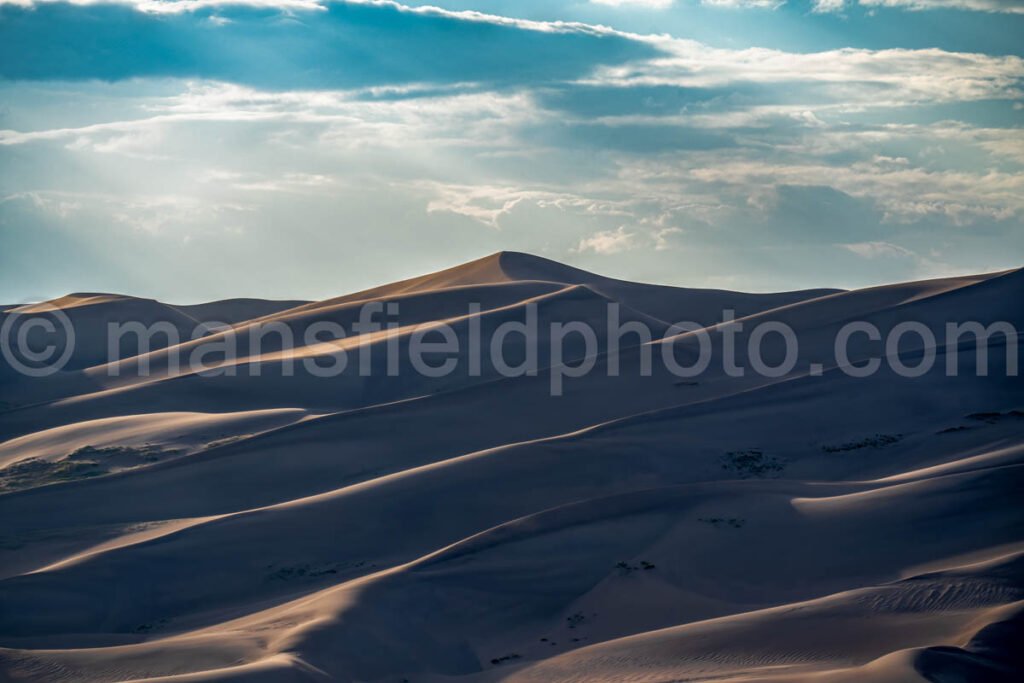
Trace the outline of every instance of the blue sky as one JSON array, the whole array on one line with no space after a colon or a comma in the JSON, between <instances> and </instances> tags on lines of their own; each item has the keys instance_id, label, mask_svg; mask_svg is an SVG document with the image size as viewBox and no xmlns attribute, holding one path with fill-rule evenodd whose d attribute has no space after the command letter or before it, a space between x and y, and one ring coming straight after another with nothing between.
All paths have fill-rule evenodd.
<instances>
[{"instance_id":1,"label":"blue sky","mask_svg":"<svg viewBox=\"0 0 1024 683\"><path fill-rule=\"evenodd\" d=\"M13 303L75 291L117 291L181 302L236 296L320 298L457 263L501 249L529 251L610 275L675 284L763 291L818 286L860 286L899 280L1019 267L1024 255L1024 2L1009 0L690 0L347 2L295 0L80 3L0 1L0 302Z\"/></svg>"}]
</instances>

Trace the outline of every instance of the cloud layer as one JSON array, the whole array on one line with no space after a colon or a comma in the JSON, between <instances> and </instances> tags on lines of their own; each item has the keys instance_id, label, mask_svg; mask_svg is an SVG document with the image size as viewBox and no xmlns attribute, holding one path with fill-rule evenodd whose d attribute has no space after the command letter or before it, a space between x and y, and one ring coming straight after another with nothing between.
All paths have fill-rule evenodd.
<instances>
[{"instance_id":1,"label":"cloud layer","mask_svg":"<svg viewBox=\"0 0 1024 683\"><path fill-rule=\"evenodd\" d=\"M817 52L714 47L692 40L580 24L503 18L491 14L408 8L389 3L336 3L320 9L223 6L148 13L125 5L0 7L0 96L7 104L0 126L0 253L18 255L0 271L2 298L19 300L28 281L51 290L116 289L180 299L283 292L278 278L294 285L288 296L323 296L504 248L527 250L630 277L684 284L759 289L865 284L883 280L1010 267L1024 255L1024 148L1021 136L1023 60L1017 56L939 50L842 48ZM174 275L185 263L193 275L186 283ZM229 283L250 282L241 293Z\"/></svg>"},{"instance_id":2,"label":"cloud layer","mask_svg":"<svg viewBox=\"0 0 1024 683\"><path fill-rule=\"evenodd\" d=\"M1018 0L849 0L851 4L857 3L865 7L880 7L905 9L917 11L925 10L948 9L1020 14L1024 13L1024 5ZM847 4L847 0L814 0L816 7L819 11L841 11Z\"/></svg>"},{"instance_id":3,"label":"cloud layer","mask_svg":"<svg viewBox=\"0 0 1024 683\"><path fill-rule=\"evenodd\" d=\"M611 31L578 25L512 21L472 14L408 8L392 3L341 2L304 10L224 5L177 12L145 12L127 5L86 5L50 3L30 7L0 6L0 76L9 79L66 80L165 77L202 78L276 89L351 88L379 85L479 82L504 85L564 80L578 76L599 65L653 57L656 51L650 44L625 38Z\"/></svg>"}]
</instances>

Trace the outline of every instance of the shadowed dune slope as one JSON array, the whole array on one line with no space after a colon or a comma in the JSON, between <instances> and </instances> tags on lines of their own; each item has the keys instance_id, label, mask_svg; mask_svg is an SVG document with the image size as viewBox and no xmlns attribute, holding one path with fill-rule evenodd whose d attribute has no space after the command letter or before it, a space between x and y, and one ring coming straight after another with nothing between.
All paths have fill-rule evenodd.
<instances>
[{"instance_id":1,"label":"shadowed dune slope","mask_svg":"<svg viewBox=\"0 0 1024 683\"><path fill-rule=\"evenodd\" d=\"M467 683L733 681L1017 681L1024 672L1016 644L1024 637L1024 393L1009 340L996 335L984 358L972 334L948 346L941 340L949 322L1024 327L1024 270L857 289L751 294L639 284L610 279L530 255L504 252L444 271L319 302L234 300L180 307L120 295L74 294L38 307L63 310L83 345L63 372L28 380L5 368L0 432L0 681L313 681ZM523 320L531 309L539 320L537 373L508 374L489 358L469 372L469 339ZM110 364L103 329L111 322L164 322L183 333L208 318L227 322L232 329L147 350L122 347L125 357ZM755 357L777 367L786 355L777 334L752 347L758 323L786 323L799 343L792 368L780 373L725 372L722 310L732 308L744 327L735 334L736 361L749 369ZM445 323L460 342L457 369L440 378L416 372L407 353L417 328ZM855 378L834 354L834 338L851 321L872 323L884 336L908 322L918 331L891 348L864 336L850 339L848 363L886 358L877 372ZM304 337L320 321L351 328L367 303L402 307L393 338L373 331L326 340ZM213 373L175 365L174 357L229 338L240 340L240 355L209 357ZM680 363L697 359L703 334L716 359L698 376L681 378L660 361L667 348ZM625 335L618 357L609 354L611 303L620 321L646 325L653 339ZM297 340L291 367L280 335L253 347L267 321ZM575 321L593 327L596 347L552 331ZM300 362L336 360L345 352L353 366L323 377ZM663 340L673 322L686 320L705 327ZM913 377L895 370L935 356L933 366ZM391 374L385 354L392 343L402 352ZM512 362L526 357L522 341L509 343ZM369 376L354 371L361 351L369 358ZM582 377L561 376L580 363L593 365Z\"/></svg>"}]
</instances>

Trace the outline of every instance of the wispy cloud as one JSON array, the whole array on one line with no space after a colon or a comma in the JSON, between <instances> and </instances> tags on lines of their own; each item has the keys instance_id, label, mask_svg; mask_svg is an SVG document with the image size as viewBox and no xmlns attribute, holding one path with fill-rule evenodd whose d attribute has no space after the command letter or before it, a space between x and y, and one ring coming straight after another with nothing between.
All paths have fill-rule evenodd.
<instances>
[{"instance_id":1,"label":"wispy cloud","mask_svg":"<svg viewBox=\"0 0 1024 683\"><path fill-rule=\"evenodd\" d=\"M1024 14L1024 7L1019 0L814 0L815 9L822 12L839 11L849 4L858 4L865 7L880 7L897 8L918 11L938 9L952 9L988 12L998 12Z\"/></svg>"},{"instance_id":2,"label":"wispy cloud","mask_svg":"<svg viewBox=\"0 0 1024 683\"><path fill-rule=\"evenodd\" d=\"M665 86L696 88L712 88L731 83L794 84L817 86L820 98L841 102L855 101L889 105L905 103L955 101L994 98L1016 99L1022 97L1021 85L1024 80L1024 59L1014 56L955 53L937 49L906 50L900 49L871 50L850 48L814 53L796 53L760 48L733 50L714 48L692 41L676 39L651 39L665 52L666 56L620 66L602 66L588 82L598 84Z\"/></svg>"},{"instance_id":3,"label":"wispy cloud","mask_svg":"<svg viewBox=\"0 0 1024 683\"><path fill-rule=\"evenodd\" d=\"M636 233L627 231L626 226L621 226L615 230L601 231L580 240L575 250L580 253L591 252L604 255L619 253L635 248L640 244Z\"/></svg>"},{"instance_id":4,"label":"wispy cloud","mask_svg":"<svg viewBox=\"0 0 1024 683\"><path fill-rule=\"evenodd\" d=\"M713 7L728 8L734 9L745 8L775 9L785 4L787 0L701 0L702 4Z\"/></svg>"},{"instance_id":5,"label":"wispy cloud","mask_svg":"<svg viewBox=\"0 0 1024 683\"><path fill-rule=\"evenodd\" d=\"M632 8L665 9L674 5L674 0L589 0L594 4L615 7Z\"/></svg>"},{"instance_id":6,"label":"wispy cloud","mask_svg":"<svg viewBox=\"0 0 1024 683\"><path fill-rule=\"evenodd\" d=\"M846 244L840 245L845 249L862 257L870 259L879 258L917 258L916 254L908 249L894 244L882 241L868 242Z\"/></svg>"}]
</instances>

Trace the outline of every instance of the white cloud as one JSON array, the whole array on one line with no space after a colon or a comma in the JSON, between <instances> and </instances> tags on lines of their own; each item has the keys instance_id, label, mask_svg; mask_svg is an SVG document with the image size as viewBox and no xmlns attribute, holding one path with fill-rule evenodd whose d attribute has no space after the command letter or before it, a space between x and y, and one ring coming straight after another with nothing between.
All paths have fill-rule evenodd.
<instances>
[{"instance_id":1,"label":"white cloud","mask_svg":"<svg viewBox=\"0 0 1024 683\"><path fill-rule=\"evenodd\" d=\"M634 7L652 9L665 9L671 6L675 0L590 0L591 3L601 5L616 7Z\"/></svg>"},{"instance_id":2,"label":"white cloud","mask_svg":"<svg viewBox=\"0 0 1024 683\"><path fill-rule=\"evenodd\" d=\"M752 8L775 9L785 4L786 0L701 0L701 4L708 6L733 9L742 8Z\"/></svg>"},{"instance_id":3,"label":"white cloud","mask_svg":"<svg viewBox=\"0 0 1024 683\"><path fill-rule=\"evenodd\" d=\"M813 0L814 11L819 13L836 12L841 10L845 7L846 0Z\"/></svg>"},{"instance_id":4,"label":"white cloud","mask_svg":"<svg viewBox=\"0 0 1024 683\"><path fill-rule=\"evenodd\" d=\"M687 87L719 87L741 82L801 84L818 89L820 98L851 104L856 103L871 106L886 106L986 99L1017 99L1023 97L1024 59L1019 57L950 52L936 48L875 50L847 48L814 53L797 53L765 48L734 50L711 47L693 40L647 37L669 55L630 65L604 67L583 82L611 85L657 85Z\"/></svg>"},{"instance_id":5,"label":"white cloud","mask_svg":"<svg viewBox=\"0 0 1024 683\"><path fill-rule=\"evenodd\" d=\"M451 185L440 183L425 182L421 184L438 195L428 202L426 209L428 213L447 212L468 217L494 229L500 229L500 218L509 212L525 199L539 197L543 193L531 193L517 189L483 185Z\"/></svg>"},{"instance_id":6,"label":"white cloud","mask_svg":"<svg viewBox=\"0 0 1024 683\"><path fill-rule=\"evenodd\" d=\"M906 9L916 11L936 9L954 9L990 12L1017 13L1024 13L1024 5L1018 0L849 0L867 7L885 7ZM814 0L815 11L822 12L841 11L846 4L846 0Z\"/></svg>"},{"instance_id":7,"label":"white cloud","mask_svg":"<svg viewBox=\"0 0 1024 683\"><path fill-rule=\"evenodd\" d=\"M344 92L261 92L232 85L199 83L174 96L147 100L148 118L22 132L0 131L0 143L69 147L77 165L88 165L85 155L120 155L128 159L150 160L155 186L168 183L159 175L160 161L171 172L197 168L191 179L178 181L183 191L208 193L211 179L230 190L328 194L341 178L364 173L392 179L397 192L419 192L429 213L463 215L494 229L522 202L597 217L617 216L620 223L655 226L652 216L686 216L686 222L713 225L780 185L830 185L839 191L875 202L892 224L939 216L957 226L981 219L1005 220L1024 215L1024 173L997 164L1024 163L1018 129L979 128L963 124L849 126L808 113L805 105L740 109L723 114L651 118L650 123L662 126L716 125L715 134L733 135L733 129L743 129L739 143L717 150L665 152L658 157L623 157L603 151L604 167L587 157L584 174L557 137L546 137L540 145L531 132L564 123L564 113L543 111L528 93L477 93L428 98L364 100ZM942 168L945 156L923 163L925 149L939 145L958 145L991 160L971 168ZM538 168L533 158L571 165L572 172L554 183L507 171ZM774 122L780 115L803 126L779 129ZM922 149L918 159L881 150ZM95 160L107 177L117 168L110 160ZM202 178L211 167L239 177ZM837 166L829 157L860 158ZM228 131L239 139L216 142ZM575 246L596 250L601 241ZM277 160L302 159L300 167ZM652 236L641 242L662 244Z\"/></svg>"},{"instance_id":8,"label":"white cloud","mask_svg":"<svg viewBox=\"0 0 1024 683\"><path fill-rule=\"evenodd\" d=\"M885 258L907 258L916 259L917 255L913 252L903 247L884 241L876 241L872 242L867 242L843 244L840 246L847 250L864 258L870 259Z\"/></svg>"},{"instance_id":9,"label":"white cloud","mask_svg":"<svg viewBox=\"0 0 1024 683\"><path fill-rule=\"evenodd\" d=\"M861 162L845 166L834 166L818 160L807 159L799 161L766 160L763 154L744 159L727 159L696 155L682 163L651 162L643 173L663 183L706 184L721 188L733 187L748 197L762 189L785 185L806 186L827 185L853 197L868 199L884 211L886 220L893 223L912 222L928 216L940 217L956 225L966 224L979 219L1003 220L1024 216L1024 174L1012 172L935 170Z\"/></svg>"},{"instance_id":10,"label":"white cloud","mask_svg":"<svg viewBox=\"0 0 1024 683\"><path fill-rule=\"evenodd\" d=\"M70 4L83 5L106 4L119 4L132 6L142 12L170 14L234 4L255 7L263 7L287 9L322 10L324 6L320 0L0 0L0 5L7 4L28 7L43 4L70 1ZM220 18L210 18L216 23L225 21Z\"/></svg>"},{"instance_id":11,"label":"white cloud","mask_svg":"<svg viewBox=\"0 0 1024 683\"><path fill-rule=\"evenodd\" d=\"M653 236L656 250L661 251L671 249L675 240L685 232L679 227L667 227L656 231Z\"/></svg>"},{"instance_id":12,"label":"white cloud","mask_svg":"<svg viewBox=\"0 0 1024 683\"><path fill-rule=\"evenodd\" d=\"M636 248L639 244L636 233L628 232L624 225L615 230L601 231L581 240L574 251L580 253L591 252L604 255L614 254Z\"/></svg>"}]
</instances>

